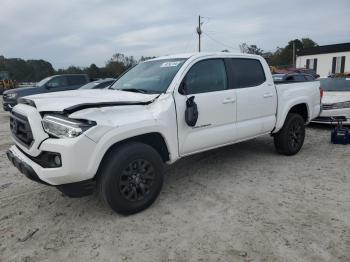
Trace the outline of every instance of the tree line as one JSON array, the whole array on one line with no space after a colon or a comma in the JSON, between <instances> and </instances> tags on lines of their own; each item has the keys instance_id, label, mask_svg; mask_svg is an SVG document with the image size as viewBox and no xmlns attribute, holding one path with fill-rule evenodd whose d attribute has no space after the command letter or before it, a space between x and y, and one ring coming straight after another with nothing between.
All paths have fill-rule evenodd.
<instances>
[{"instance_id":1,"label":"tree line","mask_svg":"<svg viewBox=\"0 0 350 262\"><path fill-rule=\"evenodd\" d=\"M18 82L36 82L48 76L56 74L88 74L92 79L105 78L116 78L126 70L140 62L154 57L142 57L137 60L132 56L125 56L124 54L116 53L109 59L103 67L98 67L96 64L92 64L88 67L69 66L68 68L55 70L49 62L42 60L25 60L18 58L5 58L4 56L0 56L0 71L5 71L9 72L10 78Z\"/></svg>"},{"instance_id":2,"label":"tree line","mask_svg":"<svg viewBox=\"0 0 350 262\"><path fill-rule=\"evenodd\" d=\"M8 71L12 80L19 82L36 82L48 76L56 74L75 74L86 73L93 79L98 78L117 77L124 72L124 71L142 61L149 59L154 57L141 57L140 59L136 59L132 56L127 56L116 52L105 64L105 66L99 67L95 64L85 67L69 66L68 68L55 70L50 63L44 60L25 60L18 58L5 58L4 56L0 56L0 71ZM293 44L294 42L296 52L303 49L317 46L316 42L309 38L290 40L285 47L279 47L273 52L267 52L253 44L250 45L243 43L239 46L242 53L258 54L263 56L271 66L280 67L291 67L293 64Z\"/></svg>"},{"instance_id":3,"label":"tree line","mask_svg":"<svg viewBox=\"0 0 350 262\"><path fill-rule=\"evenodd\" d=\"M55 74L78 74L85 73L89 75L91 79L104 78L115 78L122 74L123 72L132 67L140 62L150 59L155 57L146 57L142 56L141 58L137 60L132 56L125 56L124 54L116 53L106 63L104 67L99 67L95 64L91 64L89 67L81 68L82 67L71 66L65 69L58 69Z\"/></svg>"},{"instance_id":4,"label":"tree line","mask_svg":"<svg viewBox=\"0 0 350 262\"><path fill-rule=\"evenodd\" d=\"M42 60L25 60L18 58L5 58L4 56L0 56L0 71L8 71L11 79L15 80L19 82L35 82L40 80L55 73L55 71L50 62Z\"/></svg>"},{"instance_id":5,"label":"tree line","mask_svg":"<svg viewBox=\"0 0 350 262\"><path fill-rule=\"evenodd\" d=\"M293 67L293 43L296 53L304 49L319 46L316 42L309 38L303 38L301 39L296 39L289 41L285 47L279 47L273 52L267 52L261 49L255 45L250 45L243 43L239 46L242 53L247 53L260 55L264 57L267 61L270 66L281 67Z\"/></svg>"}]
</instances>

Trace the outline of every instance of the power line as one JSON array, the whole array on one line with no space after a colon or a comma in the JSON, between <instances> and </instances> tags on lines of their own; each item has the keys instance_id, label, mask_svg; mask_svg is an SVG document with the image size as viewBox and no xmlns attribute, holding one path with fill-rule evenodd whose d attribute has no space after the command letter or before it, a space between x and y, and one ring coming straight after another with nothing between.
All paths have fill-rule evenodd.
<instances>
[{"instance_id":1,"label":"power line","mask_svg":"<svg viewBox=\"0 0 350 262\"><path fill-rule=\"evenodd\" d=\"M206 17L202 16L200 17L204 20L202 20L202 25L205 24L206 24L210 23L211 19L211 17Z\"/></svg>"},{"instance_id":2,"label":"power line","mask_svg":"<svg viewBox=\"0 0 350 262\"><path fill-rule=\"evenodd\" d=\"M205 32L201 32L204 34L213 41L223 46L234 50L238 50L238 48L228 45L214 38Z\"/></svg>"},{"instance_id":3,"label":"power line","mask_svg":"<svg viewBox=\"0 0 350 262\"><path fill-rule=\"evenodd\" d=\"M194 32L192 32L190 36L190 37L186 43L185 48L185 50L183 51L188 52L189 47L191 46L191 50L193 51L193 49L192 49L195 45L195 37L196 39Z\"/></svg>"}]
</instances>

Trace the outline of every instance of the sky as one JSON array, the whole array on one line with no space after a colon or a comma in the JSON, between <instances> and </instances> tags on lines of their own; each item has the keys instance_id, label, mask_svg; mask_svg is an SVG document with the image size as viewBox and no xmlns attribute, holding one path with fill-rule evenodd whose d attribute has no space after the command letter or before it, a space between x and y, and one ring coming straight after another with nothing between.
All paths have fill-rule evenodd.
<instances>
[{"instance_id":1,"label":"sky","mask_svg":"<svg viewBox=\"0 0 350 262\"><path fill-rule=\"evenodd\" d=\"M265 51L273 51L278 47L284 47L290 39L309 37L321 45L350 42L350 0L220 0L183 1L177 0L132 0L128 1L112 0L0 0L0 54L8 58L41 59L49 61L56 68L64 68L73 65L85 67L93 63L102 67L115 52L138 58L142 56L158 56L177 53L197 52L198 38L196 31L199 14L203 17L202 50L208 52L226 50L239 53L239 43L255 44Z\"/></svg>"}]
</instances>

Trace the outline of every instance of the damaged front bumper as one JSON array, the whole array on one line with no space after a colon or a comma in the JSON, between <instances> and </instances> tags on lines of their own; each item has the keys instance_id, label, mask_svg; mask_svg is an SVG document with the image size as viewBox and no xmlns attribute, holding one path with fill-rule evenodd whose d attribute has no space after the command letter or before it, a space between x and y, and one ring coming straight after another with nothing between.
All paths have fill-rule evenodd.
<instances>
[{"instance_id":1,"label":"damaged front bumper","mask_svg":"<svg viewBox=\"0 0 350 262\"><path fill-rule=\"evenodd\" d=\"M79 197L86 196L91 194L95 191L96 185L95 181L92 179L72 183L57 185L52 185L44 181L40 178L35 170L32 166L38 165L35 162L28 158L24 160L24 155L16 146L12 146L6 153L8 158L17 169L29 179L38 183L45 184L43 185L51 186L55 187L66 195L70 197Z\"/></svg>"}]
</instances>

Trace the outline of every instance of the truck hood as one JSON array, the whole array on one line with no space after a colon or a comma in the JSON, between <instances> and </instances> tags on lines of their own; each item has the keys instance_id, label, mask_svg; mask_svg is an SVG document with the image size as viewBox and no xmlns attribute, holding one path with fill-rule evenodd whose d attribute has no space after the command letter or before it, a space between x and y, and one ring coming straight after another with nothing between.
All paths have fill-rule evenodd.
<instances>
[{"instance_id":1,"label":"truck hood","mask_svg":"<svg viewBox=\"0 0 350 262\"><path fill-rule=\"evenodd\" d=\"M341 102L350 101L350 90L349 92L343 91L339 92L335 91L325 91L322 99L322 103L327 104L331 104Z\"/></svg>"},{"instance_id":2,"label":"truck hood","mask_svg":"<svg viewBox=\"0 0 350 262\"><path fill-rule=\"evenodd\" d=\"M100 90L78 90L58 92L27 96L23 99L34 101L36 107L39 112L48 112L52 111L57 112L62 112L67 109L72 108L76 108L75 112L76 111L86 108L96 107L100 107L101 105L108 106L108 105L113 106L113 102L116 105L120 104L127 103L133 104L150 102L159 95L157 94L145 94L130 92L116 90L104 89L103 90L99 89ZM79 107L82 105L88 105L88 107Z\"/></svg>"}]
</instances>

